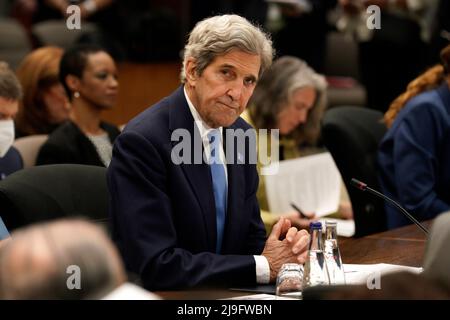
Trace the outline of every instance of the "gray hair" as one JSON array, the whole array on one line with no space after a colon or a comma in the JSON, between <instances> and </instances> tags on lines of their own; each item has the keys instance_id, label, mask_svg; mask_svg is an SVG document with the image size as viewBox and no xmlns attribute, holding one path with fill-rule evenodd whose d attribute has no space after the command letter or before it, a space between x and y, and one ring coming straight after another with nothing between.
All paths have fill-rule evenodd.
<instances>
[{"instance_id":1,"label":"gray hair","mask_svg":"<svg viewBox=\"0 0 450 320\"><path fill-rule=\"evenodd\" d=\"M259 72L259 77L271 65L274 53L270 36L241 16L235 15L222 15L208 18L198 22L191 32L187 43L184 49L184 54L183 65L181 73L181 82L185 83L186 79L185 70L187 60L191 57L196 60L196 71L198 75L201 75L205 68L218 56L223 55L233 50L238 49L250 54L256 54L260 56L261 64Z\"/></svg>"},{"instance_id":2,"label":"gray hair","mask_svg":"<svg viewBox=\"0 0 450 320\"><path fill-rule=\"evenodd\" d=\"M13 100L20 100L22 97L22 89L20 84L16 76L13 71L9 68L7 63L0 61L0 97Z\"/></svg>"},{"instance_id":3,"label":"gray hair","mask_svg":"<svg viewBox=\"0 0 450 320\"><path fill-rule=\"evenodd\" d=\"M256 128L275 129L277 116L287 104L296 90L305 87L312 87L316 90L317 96L314 105L308 114L308 118L306 123L298 127L293 134L296 139L299 143L306 142L314 145L320 133L320 123L326 104L326 92L327 84L325 78L321 75L317 73L305 62L295 57L285 56L276 60L273 64L261 78L256 87L249 103L249 114Z\"/></svg>"}]
</instances>

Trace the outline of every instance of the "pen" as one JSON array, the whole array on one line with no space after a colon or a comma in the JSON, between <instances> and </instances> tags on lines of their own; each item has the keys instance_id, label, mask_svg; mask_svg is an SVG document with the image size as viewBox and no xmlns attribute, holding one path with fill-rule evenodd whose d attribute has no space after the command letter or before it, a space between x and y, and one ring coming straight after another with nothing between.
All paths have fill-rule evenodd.
<instances>
[{"instance_id":1,"label":"pen","mask_svg":"<svg viewBox=\"0 0 450 320\"><path fill-rule=\"evenodd\" d=\"M295 205L295 204L291 202L290 204L292 208L298 212L302 218L304 218L308 219L308 217L304 214L302 210Z\"/></svg>"}]
</instances>

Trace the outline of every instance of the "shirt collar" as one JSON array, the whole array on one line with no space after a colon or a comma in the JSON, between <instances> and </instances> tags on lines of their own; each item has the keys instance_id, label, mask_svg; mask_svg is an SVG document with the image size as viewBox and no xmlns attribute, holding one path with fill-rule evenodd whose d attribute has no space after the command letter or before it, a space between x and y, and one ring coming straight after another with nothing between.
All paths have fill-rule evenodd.
<instances>
[{"instance_id":1,"label":"shirt collar","mask_svg":"<svg viewBox=\"0 0 450 320\"><path fill-rule=\"evenodd\" d=\"M197 110L194 106L189 97L186 91L186 87L184 86L183 88L185 97L192 115L194 119L195 124L196 123L200 133L202 140L208 140L207 136L210 131L215 130L209 126L206 122L204 122ZM220 130L220 134L222 137L223 131L223 127L216 128Z\"/></svg>"}]
</instances>

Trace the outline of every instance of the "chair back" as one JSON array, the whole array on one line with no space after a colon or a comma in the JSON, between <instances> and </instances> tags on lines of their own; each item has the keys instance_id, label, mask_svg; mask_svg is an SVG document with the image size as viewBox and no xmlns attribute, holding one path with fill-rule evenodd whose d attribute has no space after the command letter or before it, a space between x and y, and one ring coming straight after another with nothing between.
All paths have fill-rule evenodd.
<instances>
[{"instance_id":1,"label":"chair back","mask_svg":"<svg viewBox=\"0 0 450 320\"><path fill-rule=\"evenodd\" d=\"M0 214L7 228L11 230L37 222L67 217L84 217L103 224L107 223L109 201L106 178L106 168L102 167L72 164L57 164L53 165L37 166L17 171L0 182Z\"/></svg>"},{"instance_id":2,"label":"chair back","mask_svg":"<svg viewBox=\"0 0 450 320\"><path fill-rule=\"evenodd\" d=\"M332 155L341 174L349 194L353 209L355 224L355 236L358 237L386 230L386 220L383 201L371 194L363 192L350 185L351 178L355 178L366 183L374 189L379 189L378 177L376 160L379 143L386 131L386 127L381 121L383 116L382 112L361 107L337 107L326 112L322 124L322 137L325 145Z\"/></svg>"},{"instance_id":3,"label":"chair back","mask_svg":"<svg viewBox=\"0 0 450 320\"><path fill-rule=\"evenodd\" d=\"M9 18L0 18L0 61L6 61L9 65L12 70L16 69L22 60L31 50L31 44L27 35L26 31L16 20Z\"/></svg>"},{"instance_id":4,"label":"chair back","mask_svg":"<svg viewBox=\"0 0 450 320\"><path fill-rule=\"evenodd\" d=\"M43 134L41 135L33 135L20 138L16 139L13 144L20 154L23 160L24 168L28 168L34 166L35 166L36 162L37 156L41 147L48 139L48 135Z\"/></svg>"},{"instance_id":5,"label":"chair back","mask_svg":"<svg viewBox=\"0 0 450 320\"><path fill-rule=\"evenodd\" d=\"M68 29L65 20L47 20L33 25L32 32L33 36L38 40L39 44L43 46L47 46L51 45L60 47L64 49L67 49L74 45L79 38L83 35L87 33L95 33L98 29L95 24L87 22L83 22L81 29L77 29L71 30Z\"/></svg>"}]
</instances>

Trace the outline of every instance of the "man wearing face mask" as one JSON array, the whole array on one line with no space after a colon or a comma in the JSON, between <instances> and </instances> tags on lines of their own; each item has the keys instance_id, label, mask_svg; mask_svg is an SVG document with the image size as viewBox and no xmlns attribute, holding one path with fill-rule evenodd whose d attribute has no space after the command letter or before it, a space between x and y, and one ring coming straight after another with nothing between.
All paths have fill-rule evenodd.
<instances>
[{"instance_id":1,"label":"man wearing face mask","mask_svg":"<svg viewBox=\"0 0 450 320\"><path fill-rule=\"evenodd\" d=\"M12 147L14 140L14 118L18 111L18 105L22 95L22 91L19 83L15 75L4 62L0 62L0 180L2 180L8 175L18 170L22 169L23 165L21 157L17 150Z\"/></svg>"},{"instance_id":2,"label":"man wearing face mask","mask_svg":"<svg viewBox=\"0 0 450 320\"><path fill-rule=\"evenodd\" d=\"M11 71L6 63L0 61L0 180L2 180L8 175L18 170L22 169L23 165L22 158L16 149L12 146L14 139L14 118L18 111L18 105L22 95L21 87L14 73ZM0 217L0 241L9 236L9 234Z\"/></svg>"}]
</instances>

